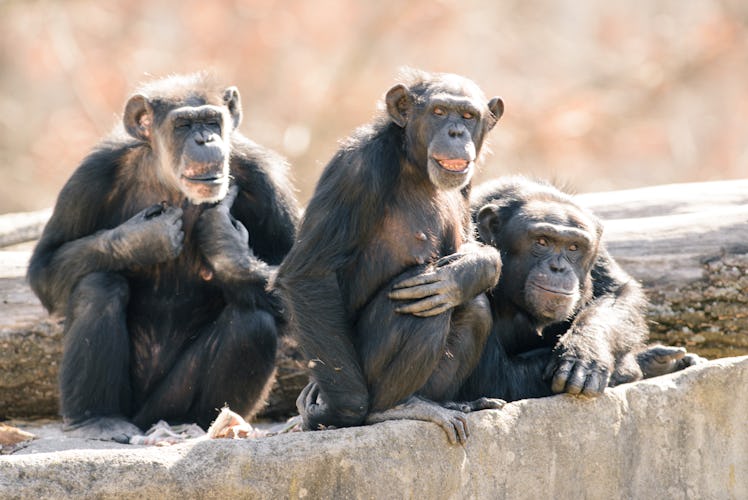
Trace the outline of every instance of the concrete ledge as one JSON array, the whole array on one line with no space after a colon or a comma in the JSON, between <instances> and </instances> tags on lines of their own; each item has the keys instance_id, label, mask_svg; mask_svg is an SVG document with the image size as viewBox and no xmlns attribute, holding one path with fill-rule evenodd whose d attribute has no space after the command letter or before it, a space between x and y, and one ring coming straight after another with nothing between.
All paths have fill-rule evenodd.
<instances>
[{"instance_id":1,"label":"concrete ledge","mask_svg":"<svg viewBox=\"0 0 748 500\"><path fill-rule=\"evenodd\" d=\"M450 446L441 430L433 424L409 421L389 422L368 427L283 435L264 439L186 443L163 448L125 446L101 442L41 439L12 456L0 457L0 498L116 497L121 498L475 498L748 498L748 357L719 359L678 373L612 389L596 401L564 396L515 402L498 411L485 411L470 415L471 435L467 446Z\"/></svg>"}]
</instances>

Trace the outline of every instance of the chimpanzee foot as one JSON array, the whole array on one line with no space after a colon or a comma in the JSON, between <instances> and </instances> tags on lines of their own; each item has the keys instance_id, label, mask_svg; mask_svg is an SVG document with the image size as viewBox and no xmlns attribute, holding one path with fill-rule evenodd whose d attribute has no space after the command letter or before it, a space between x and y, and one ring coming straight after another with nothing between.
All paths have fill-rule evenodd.
<instances>
[{"instance_id":1,"label":"chimpanzee foot","mask_svg":"<svg viewBox=\"0 0 748 500\"><path fill-rule=\"evenodd\" d=\"M140 428L127 420L119 417L95 417L74 423L64 423L63 426L66 436L71 437L99 440L112 441L126 444L130 442L130 437L143 434Z\"/></svg>"},{"instance_id":2,"label":"chimpanzee foot","mask_svg":"<svg viewBox=\"0 0 748 500\"><path fill-rule=\"evenodd\" d=\"M685 348L672 346L654 345L637 354L637 361L642 371L644 378L649 378L675 372L694 365L703 363L709 360L696 354L687 352Z\"/></svg>"},{"instance_id":3,"label":"chimpanzee foot","mask_svg":"<svg viewBox=\"0 0 748 500\"><path fill-rule=\"evenodd\" d=\"M390 409L379 412L372 412L367 416L366 423L371 424L391 420L418 420L432 422L440 426L445 432L451 444L464 444L469 436L468 424L465 412L446 408L436 403L413 396L404 402Z\"/></svg>"},{"instance_id":4,"label":"chimpanzee foot","mask_svg":"<svg viewBox=\"0 0 748 500\"><path fill-rule=\"evenodd\" d=\"M482 397L473 401L455 402L451 402L443 403L443 406L448 409L460 411L464 413L468 413L476 411L491 409L502 409L506 403L503 399Z\"/></svg>"}]
</instances>

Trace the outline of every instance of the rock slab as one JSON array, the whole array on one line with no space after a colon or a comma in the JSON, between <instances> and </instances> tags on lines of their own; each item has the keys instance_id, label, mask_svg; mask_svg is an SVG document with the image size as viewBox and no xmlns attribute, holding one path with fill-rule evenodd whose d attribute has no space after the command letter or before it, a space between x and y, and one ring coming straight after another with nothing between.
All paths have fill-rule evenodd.
<instances>
[{"instance_id":1,"label":"rock slab","mask_svg":"<svg viewBox=\"0 0 748 500\"><path fill-rule=\"evenodd\" d=\"M480 499L596 498L741 499L748 497L748 356L720 359L673 374L610 389L594 401L564 396L514 402L501 409L470 414L471 435L466 446L449 445L442 430L430 423L407 421L390 422L364 427L283 435L255 440L201 441L161 448L125 446L101 442L55 439L37 441L13 455L0 457L0 498L263 498L387 498Z\"/></svg>"}]
</instances>

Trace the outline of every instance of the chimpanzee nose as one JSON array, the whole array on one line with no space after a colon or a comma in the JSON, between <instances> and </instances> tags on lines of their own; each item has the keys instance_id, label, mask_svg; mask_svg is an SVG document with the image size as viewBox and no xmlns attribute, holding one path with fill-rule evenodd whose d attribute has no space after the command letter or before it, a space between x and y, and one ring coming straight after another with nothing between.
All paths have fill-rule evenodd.
<instances>
[{"instance_id":1,"label":"chimpanzee nose","mask_svg":"<svg viewBox=\"0 0 748 500\"><path fill-rule=\"evenodd\" d=\"M564 272L567 268L566 264L562 256L559 255L551 259L549 265L551 272Z\"/></svg>"},{"instance_id":2,"label":"chimpanzee nose","mask_svg":"<svg viewBox=\"0 0 748 500\"><path fill-rule=\"evenodd\" d=\"M212 133L204 131L200 131L195 133L194 138L195 142L199 145L202 145L209 142L212 142L213 138Z\"/></svg>"},{"instance_id":3,"label":"chimpanzee nose","mask_svg":"<svg viewBox=\"0 0 748 500\"><path fill-rule=\"evenodd\" d=\"M448 133L450 137L461 137L464 133L466 129L463 125L459 124L460 125L451 125L449 128Z\"/></svg>"}]
</instances>

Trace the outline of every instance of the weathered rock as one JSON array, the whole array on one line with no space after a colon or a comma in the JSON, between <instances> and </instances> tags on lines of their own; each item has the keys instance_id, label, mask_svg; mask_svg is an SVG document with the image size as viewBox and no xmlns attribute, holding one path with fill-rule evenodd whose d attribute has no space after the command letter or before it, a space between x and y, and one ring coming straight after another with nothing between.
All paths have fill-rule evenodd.
<instances>
[{"instance_id":1,"label":"weathered rock","mask_svg":"<svg viewBox=\"0 0 748 500\"><path fill-rule=\"evenodd\" d=\"M35 441L19 453L0 458L0 498L295 498L476 498L480 499L593 498L748 498L748 390L748 357L718 360L673 374L607 390L602 397L592 400L563 396L511 403L502 410L482 411L469 416L471 434L466 446L450 446L442 430L430 423L409 421L389 422L366 427L284 435L255 440L192 442L164 448L127 446L110 443L52 438Z\"/></svg>"}]
</instances>

